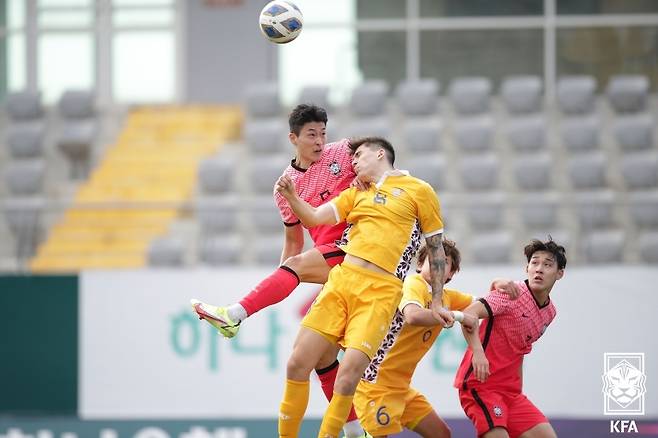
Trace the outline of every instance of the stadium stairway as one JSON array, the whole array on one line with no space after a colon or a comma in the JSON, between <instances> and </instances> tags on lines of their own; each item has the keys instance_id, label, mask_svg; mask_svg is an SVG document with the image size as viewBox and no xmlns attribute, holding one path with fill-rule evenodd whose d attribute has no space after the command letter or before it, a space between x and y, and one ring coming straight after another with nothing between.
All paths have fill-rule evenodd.
<instances>
[{"instance_id":1,"label":"stadium stairway","mask_svg":"<svg viewBox=\"0 0 658 438\"><path fill-rule=\"evenodd\" d=\"M54 224L30 263L32 272L64 272L98 268L137 268L145 265L148 246L153 238L166 234L174 221L185 212L195 188L198 161L218 152L224 143L240 137L243 116L239 107L199 106L160 106L138 108L131 111L115 145L109 148L87 181L81 185L71 204L58 223Z\"/></svg>"}]
</instances>

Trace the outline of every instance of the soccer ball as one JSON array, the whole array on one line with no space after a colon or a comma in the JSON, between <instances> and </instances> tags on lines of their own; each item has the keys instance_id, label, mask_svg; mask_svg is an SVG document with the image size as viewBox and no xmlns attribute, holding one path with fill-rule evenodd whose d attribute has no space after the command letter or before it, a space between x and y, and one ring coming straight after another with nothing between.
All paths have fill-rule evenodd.
<instances>
[{"instance_id":1,"label":"soccer ball","mask_svg":"<svg viewBox=\"0 0 658 438\"><path fill-rule=\"evenodd\" d=\"M275 0L268 3L262 10L259 17L260 30L266 38L275 43L281 44L289 42L295 39L301 32L303 25L303 17L301 12L297 6L291 2L283 0Z\"/></svg>"}]
</instances>

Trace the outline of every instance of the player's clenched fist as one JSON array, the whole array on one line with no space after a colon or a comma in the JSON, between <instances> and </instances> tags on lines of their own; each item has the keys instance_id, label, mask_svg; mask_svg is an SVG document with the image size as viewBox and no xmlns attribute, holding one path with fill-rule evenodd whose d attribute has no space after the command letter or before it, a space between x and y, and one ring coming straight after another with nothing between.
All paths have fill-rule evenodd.
<instances>
[{"instance_id":1,"label":"player's clenched fist","mask_svg":"<svg viewBox=\"0 0 658 438\"><path fill-rule=\"evenodd\" d=\"M287 199L289 199L295 196L295 187L294 183L291 178L287 175L282 175L277 179L275 186L275 190Z\"/></svg>"}]
</instances>

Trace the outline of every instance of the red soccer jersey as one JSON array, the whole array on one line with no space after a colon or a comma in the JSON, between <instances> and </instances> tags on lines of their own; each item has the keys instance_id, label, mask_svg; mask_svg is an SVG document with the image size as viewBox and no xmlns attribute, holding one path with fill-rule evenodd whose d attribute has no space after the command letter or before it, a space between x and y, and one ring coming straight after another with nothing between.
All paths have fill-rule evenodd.
<instances>
[{"instance_id":1,"label":"red soccer jersey","mask_svg":"<svg viewBox=\"0 0 658 438\"><path fill-rule=\"evenodd\" d=\"M296 186L296 190L301 199L316 207L327 202L337 196L340 192L349 187L355 176L352 166L352 158L349 147L349 140L343 140L325 145L319 160L305 170L294 165L294 160L283 172L292 179ZM334 225L320 225L309 229L309 233L316 245L331 243L340 239L346 226L345 222ZM286 226L296 225L300 222L291 209L286 199L274 190L274 197L283 221Z\"/></svg>"},{"instance_id":2,"label":"red soccer jersey","mask_svg":"<svg viewBox=\"0 0 658 438\"><path fill-rule=\"evenodd\" d=\"M542 306L536 301L526 282L516 282L521 292L517 300L510 300L507 295L494 292L479 300L485 305L489 316L481 322L480 337L490 368L490 375L484 383L478 381L472 373L472 350L467 349L458 370L454 383L455 387L465 390L474 388L481 389L520 392L522 384L520 370L524 355L532 351L532 344L539 339L556 315L556 309L550 300Z\"/></svg>"}]
</instances>

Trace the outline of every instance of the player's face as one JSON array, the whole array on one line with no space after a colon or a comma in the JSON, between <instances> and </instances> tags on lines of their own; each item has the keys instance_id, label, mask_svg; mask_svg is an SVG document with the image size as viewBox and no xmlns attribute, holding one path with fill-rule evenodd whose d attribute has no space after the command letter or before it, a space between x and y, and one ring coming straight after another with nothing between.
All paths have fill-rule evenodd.
<instances>
[{"instance_id":1,"label":"player's face","mask_svg":"<svg viewBox=\"0 0 658 438\"><path fill-rule=\"evenodd\" d=\"M297 160L297 164L302 167L306 168L315 162L319 160L326 141L326 127L325 123L319 122L308 122L301 129L299 135L292 132L289 135L289 140L296 146Z\"/></svg>"},{"instance_id":2,"label":"player's face","mask_svg":"<svg viewBox=\"0 0 658 438\"><path fill-rule=\"evenodd\" d=\"M453 262L451 257L446 256L445 263L445 275L444 284L447 284L452 278L455 273L453 270ZM429 257L426 258L421 268L421 274L424 280L429 283L431 279L430 272Z\"/></svg>"},{"instance_id":3,"label":"player's face","mask_svg":"<svg viewBox=\"0 0 658 438\"><path fill-rule=\"evenodd\" d=\"M352 159L352 163L355 173L362 179L366 181L373 181L378 169L380 160L384 158L384 149L373 148L365 144L359 147L354 153Z\"/></svg>"},{"instance_id":4,"label":"player's face","mask_svg":"<svg viewBox=\"0 0 658 438\"><path fill-rule=\"evenodd\" d=\"M544 251L537 251L532 256L527 266L526 270L528 274L528 281L533 291L545 291L550 290L556 281L563 277L564 269L558 269L557 261L552 253Z\"/></svg>"}]
</instances>

